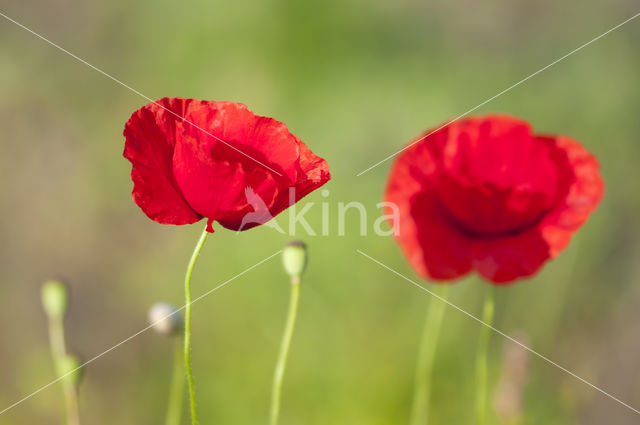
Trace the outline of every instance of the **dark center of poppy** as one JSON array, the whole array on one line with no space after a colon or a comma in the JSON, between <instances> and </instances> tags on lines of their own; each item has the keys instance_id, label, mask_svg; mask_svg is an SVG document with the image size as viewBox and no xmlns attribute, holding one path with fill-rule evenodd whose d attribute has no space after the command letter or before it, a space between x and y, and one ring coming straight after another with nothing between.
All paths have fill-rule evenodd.
<instances>
[{"instance_id":1,"label":"dark center of poppy","mask_svg":"<svg viewBox=\"0 0 640 425\"><path fill-rule=\"evenodd\" d=\"M439 195L443 206L462 229L475 236L499 236L511 233L518 233L535 225L552 206L555 198L555 189L549 190L543 190L530 184L523 184L507 187L497 186L491 183L463 184L454 180L443 178L440 185Z\"/></svg>"}]
</instances>

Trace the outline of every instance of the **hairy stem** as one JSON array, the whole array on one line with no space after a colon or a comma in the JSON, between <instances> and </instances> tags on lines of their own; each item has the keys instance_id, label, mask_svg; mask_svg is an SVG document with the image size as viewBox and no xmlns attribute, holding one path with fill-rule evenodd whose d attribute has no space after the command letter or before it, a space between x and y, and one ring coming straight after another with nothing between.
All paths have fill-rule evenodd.
<instances>
[{"instance_id":1,"label":"hairy stem","mask_svg":"<svg viewBox=\"0 0 640 425\"><path fill-rule=\"evenodd\" d=\"M208 233L205 229L196 245L186 271L185 280L185 317L184 340L184 362L188 385L192 425L197 425L197 415L194 383L190 357L191 351L191 302L191 279L193 270L196 262L207 237Z\"/></svg>"}]
</instances>

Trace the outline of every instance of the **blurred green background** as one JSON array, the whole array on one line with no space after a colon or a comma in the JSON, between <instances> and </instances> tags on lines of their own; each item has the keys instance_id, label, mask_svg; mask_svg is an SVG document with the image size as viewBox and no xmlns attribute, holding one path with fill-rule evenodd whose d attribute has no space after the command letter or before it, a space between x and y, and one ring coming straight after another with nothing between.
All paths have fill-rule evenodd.
<instances>
[{"instance_id":1,"label":"blurred green background","mask_svg":"<svg viewBox=\"0 0 640 425\"><path fill-rule=\"evenodd\" d=\"M356 253L357 248L417 280L392 239L370 234L391 161L358 178L355 174L389 155L425 129L460 114L640 11L635 0L592 1L354 0L297 1L87 2L76 0L0 2L1 11L152 98L176 96L245 102L254 112L280 120L330 164L333 177L326 199L319 190L300 203L316 202L307 218L319 230L322 202L336 218L338 202L360 201L367 207L369 236L360 236L356 212L349 216L346 236L340 238L334 221L328 236L295 235L309 243L310 257L283 395L282 424L390 425L407 423L418 340L430 296ZM55 378L48 351L45 317L39 303L40 284L49 277L65 278L73 289L73 304L66 322L70 348L87 360L146 326L146 309L159 299L181 305L183 272L204 223L181 227L159 225L147 219L131 200L130 164L122 157L124 121L146 101L4 19L0 19L0 410ZM538 132L571 134L599 157L606 186L605 200L567 250L536 277L498 291L496 327L509 334L525 335L534 349L635 407L640 408L640 195L637 173L640 156L640 20L630 23L478 110L510 113L530 120ZM272 259L194 305L193 358L201 424L266 424L271 379L287 305L288 283L278 259ZM81 414L85 424L157 424L163 421L171 369L171 342L149 331L90 364L81 391ZM524 424L637 424L638 415L542 360L531 357L524 400ZM480 325L451 308L446 313L434 377L433 424L473 424L473 360ZM193 276L196 297L277 251L289 238L265 227L238 234L220 229L209 239ZM60 424L62 411L61 391L56 384L0 416L0 424ZM451 301L477 315L487 287L473 277L450 288ZM506 339L494 333L490 352L492 388L499 381ZM278 221L287 224L287 212Z\"/></svg>"}]
</instances>

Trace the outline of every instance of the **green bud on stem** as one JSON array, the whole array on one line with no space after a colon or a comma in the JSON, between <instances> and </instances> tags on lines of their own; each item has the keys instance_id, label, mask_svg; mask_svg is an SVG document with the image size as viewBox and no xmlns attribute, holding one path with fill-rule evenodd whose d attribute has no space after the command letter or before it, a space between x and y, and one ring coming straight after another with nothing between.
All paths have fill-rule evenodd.
<instances>
[{"instance_id":1,"label":"green bud on stem","mask_svg":"<svg viewBox=\"0 0 640 425\"><path fill-rule=\"evenodd\" d=\"M66 284L56 280L48 280L42 285L41 295L43 307L49 317L60 319L64 317L68 310L69 298L69 290Z\"/></svg>"},{"instance_id":2,"label":"green bud on stem","mask_svg":"<svg viewBox=\"0 0 640 425\"><path fill-rule=\"evenodd\" d=\"M305 243L297 239L286 244L283 250L283 264L285 271L292 279L293 283L298 283L302 274L306 268L307 262L307 247Z\"/></svg>"}]
</instances>

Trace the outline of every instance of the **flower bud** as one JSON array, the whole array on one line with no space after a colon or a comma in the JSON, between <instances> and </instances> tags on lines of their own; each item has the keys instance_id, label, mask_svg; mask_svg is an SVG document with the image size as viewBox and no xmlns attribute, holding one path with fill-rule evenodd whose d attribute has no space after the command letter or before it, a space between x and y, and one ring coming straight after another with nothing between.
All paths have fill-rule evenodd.
<instances>
[{"instance_id":1,"label":"flower bud","mask_svg":"<svg viewBox=\"0 0 640 425\"><path fill-rule=\"evenodd\" d=\"M297 240L293 240L285 245L282 258L285 271L292 279L299 279L306 267L307 261L307 248L304 242Z\"/></svg>"},{"instance_id":2,"label":"flower bud","mask_svg":"<svg viewBox=\"0 0 640 425\"><path fill-rule=\"evenodd\" d=\"M70 355L65 355L59 359L57 363L57 372L62 379L63 382L69 385L76 387L78 386L82 379L84 370L82 361L78 358L74 356Z\"/></svg>"},{"instance_id":3,"label":"flower bud","mask_svg":"<svg viewBox=\"0 0 640 425\"><path fill-rule=\"evenodd\" d=\"M69 290L66 284L56 280L48 280L42 285L41 296L43 307L48 316L54 318L63 318L67 312L69 301Z\"/></svg>"},{"instance_id":4,"label":"flower bud","mask_svg":"<svg viewBox=\"0 0 640 425\"><path fill-rule=\"evenodd\" d=\"M171 304L162 302L158 302L151 307L148 313L148 320L153 329L159 334L168 336L182 333L184 325L183 317L175 306Z\"/></svg>"}]
</instances>

